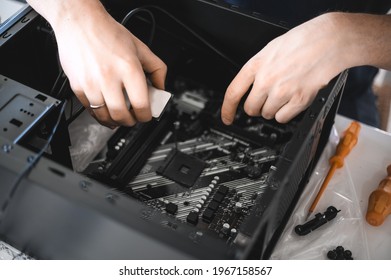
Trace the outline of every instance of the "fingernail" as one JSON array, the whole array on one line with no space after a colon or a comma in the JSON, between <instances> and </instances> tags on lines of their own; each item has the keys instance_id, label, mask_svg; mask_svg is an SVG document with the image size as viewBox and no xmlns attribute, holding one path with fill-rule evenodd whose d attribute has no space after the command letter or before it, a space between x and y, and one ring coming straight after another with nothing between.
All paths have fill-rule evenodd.
<instances>
[{"instance_id":1,"label":"fingernail","mask_svg":"<svg viewBox=\"0 0 391 280\"><path fill-rule=\"evenodd\" d=\"M229 119L225 117L220 118L222 119L222 121L225 125L229 125L232 124L232 120Z\"/></svg>"}]
</instances>

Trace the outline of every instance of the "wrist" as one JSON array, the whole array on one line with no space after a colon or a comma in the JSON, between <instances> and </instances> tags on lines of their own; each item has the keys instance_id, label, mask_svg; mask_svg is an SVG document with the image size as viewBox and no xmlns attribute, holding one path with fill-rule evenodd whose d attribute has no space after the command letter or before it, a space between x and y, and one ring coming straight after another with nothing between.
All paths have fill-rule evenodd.
<instances>
[{"instance_id":1,"label":"wrist","mask_svg":"<svg viewBox=\"0 0 391 280\"><path fill-rule=\"evenodd\" d=\"M355 66L362 65L362 60L365 50L363 47L363 40L361 32L357 29L358 25L362 25L364 22L358 21L357 14L349 13L334 12L329 14L329 18L334 26L335 35L338 39L340 43L337 46L337 50L339 54L338 58L343 66L341 70Z\"/></svg>"},{"instance_id":2,"label":"wrist","mask_svg":"<svg viewBox=\"0 0 391 280\"><path fill-rule=\"evenodd\" d=\"M51 24L52 28L56 31L60 31L65 27L72 25L80 26L81 25L92 25L103 16L107 16L108 14L99 0L31 0L27 0L28 3Z\"/></svg>"},{"instance_id":3,"label":"wrist","mask_svg":"<svg viewBox=\"0 0 391 280\"><path fill-rule=\"evenodd\" d=\"M360 40L360 36L356 35L354 14L338 12L332 12L323 15L325 22L324 26L328 30L330 51L333 53L333 59L332 63L337 66L339 72L352 67L357 66L360 62L360 57L362 54L362 46Z\"/></svg>"}]
</instances>

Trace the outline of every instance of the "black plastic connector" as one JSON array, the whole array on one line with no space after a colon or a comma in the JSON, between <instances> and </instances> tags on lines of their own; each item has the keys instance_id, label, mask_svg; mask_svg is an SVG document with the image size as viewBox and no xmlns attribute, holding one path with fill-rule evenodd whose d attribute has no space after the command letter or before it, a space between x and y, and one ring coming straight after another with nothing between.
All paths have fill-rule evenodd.
<instances>
[{"instance_id":1,"label":"black plastic connector","mask_svg":"<svg viewBox=\"0 0 391 280\"><path fill-rule=\"evenodd\" d=\"M295 227L295 231L298 235L303 236L318 228L329 221L335 218L340 210L338 210L334 207L330 205L327 209L323 214L319 213L316 214L314 219L313 219L302 225L298 225Z\"/></svg>"}]
</instances>

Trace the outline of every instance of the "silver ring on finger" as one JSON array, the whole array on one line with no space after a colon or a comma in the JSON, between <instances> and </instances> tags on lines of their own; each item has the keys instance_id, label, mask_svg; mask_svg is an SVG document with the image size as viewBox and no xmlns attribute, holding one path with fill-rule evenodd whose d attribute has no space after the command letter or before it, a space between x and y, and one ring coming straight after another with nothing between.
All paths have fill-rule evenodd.
<instances>
[{"instance_id":1,"label":"silver ring on finger","mask_svg":"<svg viewBox=\"0 0 391 280\"><path fill-rule=\"evenodd\" d=\"M96 105L94 105L90 104L90 108L93 109L98 109L103 107L107 104L103 103L102 104Z\"/></svg>"}]
</instances>

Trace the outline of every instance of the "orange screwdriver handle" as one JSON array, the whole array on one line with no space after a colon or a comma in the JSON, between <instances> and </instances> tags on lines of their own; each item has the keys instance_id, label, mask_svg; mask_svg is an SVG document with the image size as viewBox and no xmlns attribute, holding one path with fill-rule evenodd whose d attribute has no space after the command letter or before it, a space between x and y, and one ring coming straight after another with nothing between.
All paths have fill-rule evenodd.
<instances>
[{"instance_id":1,"label":"orange screwdriver handle","mask_svg":"<svg viewBox=\"0 0 391 280\"><path fill-rule=\"evenodd\" d=\"M361 126L358 122L353 121L345 132L343 137L339 143L336 149L336 152L334 156L330 158L330 162L329 160L331 166L335 165L337 169L338 168L341 168L344 164L344 160L345 158L350 152L357 143L360 130Z\"/></svg>"},{"instance_id":2,"label":"orange screwdriver handle","mask_svg":"<svg viewBox=\"0 0 391 280\"><path fill-rule=\"evenodd\" d=\"M382 224L389 214L391 214L391 164L387 168L388 176L380 182L379 186L376 190L372 192L369 198L368 207L366 217L368 223L373 226L378 226Z\"/></svg>"}]
</instances>

